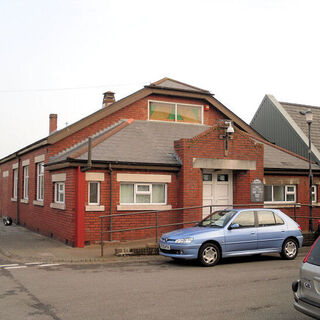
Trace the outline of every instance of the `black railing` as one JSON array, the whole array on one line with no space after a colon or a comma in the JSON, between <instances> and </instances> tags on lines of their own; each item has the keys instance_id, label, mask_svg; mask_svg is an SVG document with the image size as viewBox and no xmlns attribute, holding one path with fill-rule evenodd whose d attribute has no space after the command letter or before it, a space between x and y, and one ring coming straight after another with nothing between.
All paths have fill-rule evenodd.
<instances>
[{"instance_id":1,"label":"black railing","mask_svg":"<svg viewBox=\"0 0 320 320\"><path fill-rule=\"evenodd\" d=\"M111 234L124 232L128 232L151 229L155 229L155 242L158 242L159 236L159 229L167 227L177 226L193 224L200 222L202 220L187 221L165 224L159 224L159 215L166 212L185 211L184 213L191 214L195 214L194 211L188 212L188 210L210 208L209 212L208 214L220 209L244 208L256 207L267 208L272 205L273 210L275 207L275 205L261 204L254 204L243 204L221 205L191 206L193 207L176 208L172 209L143 211L129 213L111 214L107 215L99 216L100 220L101 231L101 256L103 256L104 238L104 234ZM121 217L143 215L147 214L155 214L155 224L153 225L140 227L130 228L111 230L104 230L104 219L109 218L110 220ZM305 216L297 215L297 209L304 207L309 207L309 204L293 203L291 204L284 204L280 209L284 211L293 209L293 216L290 217L297 221L297 219L310 219L310 216ZM317 217L313 217L312 220L320 220L320 215ZM317 205L312 207L318 207Z\"/></svg>"}]
</instances>

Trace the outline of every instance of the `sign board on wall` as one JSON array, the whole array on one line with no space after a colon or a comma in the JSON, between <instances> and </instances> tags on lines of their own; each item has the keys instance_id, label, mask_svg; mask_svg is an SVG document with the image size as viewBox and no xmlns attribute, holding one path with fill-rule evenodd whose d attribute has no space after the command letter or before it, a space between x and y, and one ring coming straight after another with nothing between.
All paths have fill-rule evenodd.
<instances>
[{"instance_id":1,"label":"sign board on wall","mask_svg":"<svg viewBox=\"0 0 320 320\"><path fill-rule=\"evenodd\" d=\"M263 202L264 200L264 188L263 184L260 179L255 179L255 180L251 182L251 202Z\"/></svg>"}]
</instances>

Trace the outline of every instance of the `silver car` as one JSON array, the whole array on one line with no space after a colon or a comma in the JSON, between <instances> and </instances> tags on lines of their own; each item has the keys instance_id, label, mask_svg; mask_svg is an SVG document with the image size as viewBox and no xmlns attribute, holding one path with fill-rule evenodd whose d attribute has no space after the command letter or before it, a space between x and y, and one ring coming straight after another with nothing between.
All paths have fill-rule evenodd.
<instances>
[{"instance_id":1,"label":"silver car","mask_svg":"<svg viewBox=\"0 0 320 320\"><path fill-rule=\"evenodd\" d=\"M316 319L320 319L320 236L315 242L307 255L304 259L300 271L300 279L293 282L292 284L292 288L294 295L294 305L295 309L303 313Z\"/></svg>"}]
</instances>

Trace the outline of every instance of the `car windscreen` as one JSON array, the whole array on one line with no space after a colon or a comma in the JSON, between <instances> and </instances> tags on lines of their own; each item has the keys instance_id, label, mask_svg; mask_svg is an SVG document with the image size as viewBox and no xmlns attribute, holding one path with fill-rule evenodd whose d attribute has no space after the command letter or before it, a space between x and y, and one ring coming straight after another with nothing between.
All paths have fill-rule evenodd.
<instances>
[{"instance_id":1,"label":"car windscreen","mask_svg":"<svg viewBox=\"0 0 320 320\"><path fill-rule=\"evenodd\" d=\"M314 245L311 252L308 257L307 262L314 265L320 266L320 239L319 237L317 241Z\"/></svg>"},{"instance_id":2,"label":"car windscreen","mask_svg":"<svg viewBox=\"0 0 320 320\"><path fill-rule=\"evenodd\" d=\"M237 212L233 210L223 210L221 211L217 211L207 217L198 224L198 226L203 227L219 227L221 228L225 226L230 220L234 215Z\"/></svg>"}]
</instances>

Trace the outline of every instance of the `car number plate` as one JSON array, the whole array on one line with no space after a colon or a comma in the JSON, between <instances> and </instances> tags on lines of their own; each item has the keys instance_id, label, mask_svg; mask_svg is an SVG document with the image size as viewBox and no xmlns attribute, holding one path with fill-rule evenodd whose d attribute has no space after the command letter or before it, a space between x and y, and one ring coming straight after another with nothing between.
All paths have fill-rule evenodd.
<instances>
[{"instance_id":1,"label":"car number plate","mask_svg":"<svg viewBox=\"0 0 320 320\"><path fill-rule=\"evenodd\" d=\"M171 245L167 244L160 243L160 249L169 250L170 250L170 246Z\"/></svg>"}]
</instances>

